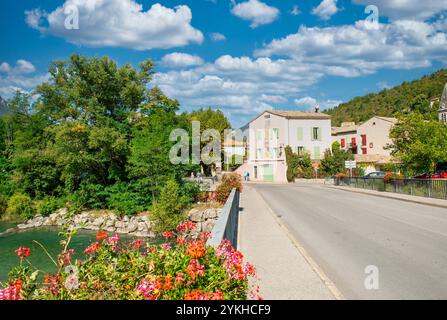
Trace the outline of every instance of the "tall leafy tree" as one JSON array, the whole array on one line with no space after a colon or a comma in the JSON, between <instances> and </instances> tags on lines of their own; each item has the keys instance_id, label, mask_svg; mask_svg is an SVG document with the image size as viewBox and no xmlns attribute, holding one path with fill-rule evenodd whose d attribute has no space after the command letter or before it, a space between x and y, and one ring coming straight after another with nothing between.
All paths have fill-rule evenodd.
<instances>
[{"instance_id":1,"label":"tall leafy tree","mask_svg":"<svg viewBox=\"0 0 447 320\"><path fill-rule=\"evenodd\" d=\"M391 129L390 136L393 144L388 147L392 150L392 155L398 158L403 163L403 168L412 173L418 173L427 172L432 173L436 170L436 166L440 163L447 162L447 126L435 120L425 120L424 116L419 113L407 115L403 115L399 117L399 122Z\"/></svg>"}]
</instances>

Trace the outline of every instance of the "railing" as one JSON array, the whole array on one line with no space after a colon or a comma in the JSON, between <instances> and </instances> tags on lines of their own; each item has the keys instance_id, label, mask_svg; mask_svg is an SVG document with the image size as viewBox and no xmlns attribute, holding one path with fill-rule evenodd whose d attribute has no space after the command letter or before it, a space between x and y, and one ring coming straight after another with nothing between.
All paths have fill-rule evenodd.
<instances>
[{"instance_id":1,"label":"railing","mask_svg":"<svg viewBox=\"0 0 447 320\"><path fill-rule=\"evenodd\" d=\"M340 186L348 186L365 189L411 195L418 196L441 199L447 199L447 179L393 179L386 181L382 178L369 178L355 177L349 178L335 178L335 185Z\"/></svg>"},{"instance_id":2,"label":"railing","mask_svg":"<svg viewBox=\"0 0 447 320\"><path fill-rule=\"evenodd\" d=\"M218 219L211 233L211 237L206 244L217 247L220 244L222 240L226 239L230 241L233 247L237 248L238 227L239 209L239 204L240 192L235 189L233 189L225 204L221 214Z\"/></svg>"}]
</instances>

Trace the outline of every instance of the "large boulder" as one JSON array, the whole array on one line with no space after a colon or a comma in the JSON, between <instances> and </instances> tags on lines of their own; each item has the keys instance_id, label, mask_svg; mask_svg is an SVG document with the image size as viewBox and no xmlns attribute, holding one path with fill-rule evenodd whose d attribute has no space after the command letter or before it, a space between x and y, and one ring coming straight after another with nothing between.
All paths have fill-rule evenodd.
<instances>
[{"instance_id":1,"label":"large boulder","mask_svg":"<svg viewBox=\"0 0 447 320\"><path fill-rule=\"evenodd\" d=\"M203 218L203 212L197 209L191 209L189 213L189 219L194 222L201 222Z\"/></svg>"}]
</instances>

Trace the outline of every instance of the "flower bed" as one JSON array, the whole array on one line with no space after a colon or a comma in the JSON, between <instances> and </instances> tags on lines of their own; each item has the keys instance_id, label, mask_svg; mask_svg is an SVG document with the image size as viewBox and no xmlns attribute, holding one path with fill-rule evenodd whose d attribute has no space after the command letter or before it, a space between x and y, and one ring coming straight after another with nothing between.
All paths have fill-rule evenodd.
<instances>
[{"instance_id":1,"label":"flower bed","mask_svg":"<svg viewBox=\"0 0 447 320\"><path fill-rule=\"evenodd\" d=\"M176 230L163 233L165 242L158 245L147 243L142 240L136 240L129 244L122 243L118 235L108 236L105 231L99 231L95 241L84 250L85 260L72 261L73 250L69 249L70 235L60 243L65 246L57 259L51 258L60 270L55 274L46 274L42 271L34 269L28 262L27 257L32 254L28 248L20 248L16 251L21 263L11 271L9 285L0 291L0 300L40 299L73 300L140 300L212 300L258 298L256 290L250 292L247 278L256 276L254 266L244 262L242 253L234 249L228 241L223 241L218 248L205 245L210 233L201 233L198 239L190 239L187 234L196 227L193 222L188 221L178 226Z\"/></svg>"}]
</instances>

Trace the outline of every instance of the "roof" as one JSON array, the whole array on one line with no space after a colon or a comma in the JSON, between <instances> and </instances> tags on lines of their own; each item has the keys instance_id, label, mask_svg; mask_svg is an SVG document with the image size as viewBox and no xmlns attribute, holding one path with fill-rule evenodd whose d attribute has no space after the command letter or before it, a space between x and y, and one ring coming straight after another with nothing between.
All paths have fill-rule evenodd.
<instances>
[{"instance_id":1,"label":"roof","mask_svg":"<svg viewBox=\"0 0 447 320\"><path fill-rule=\"evenodd\" d=\"M398 122L398 119L396 118L390 117L386 117L376 116L374 117L385 121L390 122L394 124Z\"/></svg>"},{"instance_id":2,"label":"roof","mask_svg":"<svg viewBox=\"0 0 447 320\"><path fill-rule=\"evenodd\" d=\"M356 162L361 163L375 163L380 164L395 163L396 161L393 157L388 155L368 154L355 154L354 157Z\"/></svg>"},{"instance_id":3,"label":"roof","mask_svg":"<svg viewBox=\"0 0 447 320\"><path fill-rule=\"evenodd\" d=\"M342 134L340 133L356 132L358 128L357 124L352 126L338 127L332 127L332 131L331 129L332 135Z\"/></svg>"},{"instance_id":4,"label":"roof","mask_svg":"<svg viewBox=\"0 0 447 320\"><path fill-rule=\"evenodd\" d=\"M295 111L289 110L267 110L266 112L282 117L284 117L288 119L331 119L331 116L327 114L323 113L315 112Z\"/></svg>"}]
</instances>

